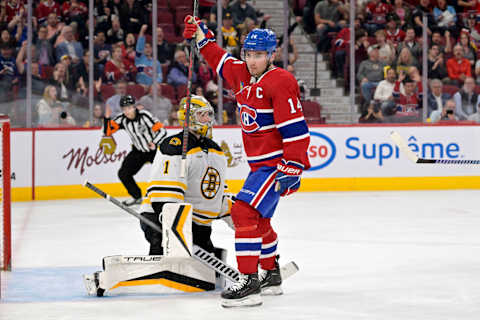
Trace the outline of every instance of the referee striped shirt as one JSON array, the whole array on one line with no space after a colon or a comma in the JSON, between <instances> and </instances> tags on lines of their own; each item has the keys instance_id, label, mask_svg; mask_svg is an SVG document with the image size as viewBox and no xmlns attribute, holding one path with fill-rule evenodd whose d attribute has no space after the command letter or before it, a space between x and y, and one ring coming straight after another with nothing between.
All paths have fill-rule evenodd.
<instances>
[{"instance_id":1,"label":"referee striped shirt","mask_svg":"<svg viewBox=\"0 0 480 320\"><path fill-rule=\"evenodd\" d=\"M143 152L148 152L152 151L149 147L149 143L152 142L157 146L167 134L165 128L163 128L163 124L149 112L145 110L140 110L136 109L137 114L136 117L132 120L128 118L122 113L111 119L105 118L104 129L104 134L110 136L115 132L121 129L125 130L130 137L134 147Z\"/></svg>"}]
</instances>

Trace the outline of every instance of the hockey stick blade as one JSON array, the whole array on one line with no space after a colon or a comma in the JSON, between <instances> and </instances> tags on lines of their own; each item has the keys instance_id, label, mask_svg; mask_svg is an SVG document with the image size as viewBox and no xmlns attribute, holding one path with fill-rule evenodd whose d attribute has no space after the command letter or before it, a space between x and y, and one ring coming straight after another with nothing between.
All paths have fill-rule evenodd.
<instances>
[{"instance_id":1,"label":"hockey stick blade","mask_svg":"<svg viewBox=\"0 0 480 320\"><path fill-rule=\"evenodd\" d=\"M392 131L390 135L390 137L398 147L402 153L404 153L406 157L412 161L412 162L417 163L419 159L417 155L414 154L408 146L404 139L396 132Z\"/></svg>"},{"instance_id":2,"label":"hockey stick blade","mask_svg":"<svg viewBox=\"0 0 480 320\"><path fill-rule=\"evenodd\" d=\"M471 165L475 165L480 164L480 160L473 160L451 159L430 159L420 158L410 149L405 141L397 132L393 131L390 136L391 138L402 152L412 161L415 163L428 164L454 164Z\"/></svg>"},{"instance_id":3,"label":"hockey stick blade","mask_svg":"<svg viewBox=\"0 0 480 320\"><path fill-rule=\"evenodd\" d=\"M193 245L194 258L232 281L238 281L240 277L240 272L222 261L200 247ZM115 198L109 195L94 185L87 181L85 181L84 186L88 188L107 200L111 202L128 213L134 216L157 231L162 233L160 226L134 211L134 210L126 206ZM298 266L293 262L291 262L281 267L282 278L286 279L298 271Z\"/></svg>"}]
</instances>

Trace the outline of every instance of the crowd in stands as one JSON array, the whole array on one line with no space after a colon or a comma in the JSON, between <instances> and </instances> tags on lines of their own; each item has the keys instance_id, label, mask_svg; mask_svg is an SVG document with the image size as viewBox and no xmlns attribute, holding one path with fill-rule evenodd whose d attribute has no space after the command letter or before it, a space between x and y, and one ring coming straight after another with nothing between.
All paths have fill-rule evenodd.
<instances>
[{"instance_id":1,"label":"crowd in stands","mask_svg":"<svg viewBox=\"0 0 480 320\"><path fill-rule=\"evenodd\" d=\"M152 23L152 2L143 0L96 0L94 5L93 74L94 105L92 118L89 113L89 71L90 55L88 41L88 0L34 0L32 26L33 34L32 45L27 45L27 9L25 0L0 0L0 91L0 112L10 115L14 126L26 125L26 77L29 66L31 71L33 126L99 126L106 108L110 108L114 115L120 112L119 101L120 96L127 93L136 96L137 107L149 110L165 124L173 125L178 124L176 113L180 99L186 95L189 63L189 46L182 37L185 16L192 13L193 0L158 0L157 5L157 62L153 58ZM269 16L257 11L245 0L223 0L223 47L234 56L240 58L242 44L248 32L257 27L266 27ZM193 91L208 98L216 109L218 104L218 84L217 73L196 56L193 71ZM225 124L237 124L236 104L232 92L224 81L223 118ZM216 1L201 0L200 5L200 15L212 30L216 32ZM290 63L294 62L298 56L294 43L290 42ZM27 50L31 50L31 66L27 65ZM153 94L156 89L157 103L153 104ZM153 78L155 72L157 85L155 89ZM281 58L274 64L283 65Z\"/></svg>"},{"instance_id":2,"label":"crowd in stands","mask_svg":"<svg viewBox=\"0 0 480 320\"><path fill-rule=\"evenodd\" d=\"M423 43L422 39L423 17L426 16L428 64L427 74L429 81L427 114L431 122L443 120L468 120L475 121L479 120L480 66L480 0L356 0L354 45L356 85L361 97L361 114L360 122L399 122L422 121L423 108L421 83ZM332 71L335 78L346 79L345 84L349 83L350 64L349 57L351 36L349 25L349 1L341 0L296 0L296 15L301 19L303 27L317 44L318 51L330 57Z\"/></svg>"}]
</instances>

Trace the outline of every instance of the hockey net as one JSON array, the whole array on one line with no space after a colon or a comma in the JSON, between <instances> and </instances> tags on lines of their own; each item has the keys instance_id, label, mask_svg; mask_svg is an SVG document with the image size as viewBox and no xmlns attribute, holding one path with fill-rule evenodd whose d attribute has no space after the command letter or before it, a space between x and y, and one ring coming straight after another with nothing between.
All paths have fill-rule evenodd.
<instances>
[{"instance_id":1,"label":"hockey net","mask_svg":"<svg viewBox=\"0 0 480 320\"><path fill-rule=\"evenodd\" d=\"M11 191L10 178L11 174L10 165L10 122L8 117L0 114L0 170L1 168L0 175L1 179L0 188L0 262L0 270L11 270Z\"/></svg>"}]
</instances>

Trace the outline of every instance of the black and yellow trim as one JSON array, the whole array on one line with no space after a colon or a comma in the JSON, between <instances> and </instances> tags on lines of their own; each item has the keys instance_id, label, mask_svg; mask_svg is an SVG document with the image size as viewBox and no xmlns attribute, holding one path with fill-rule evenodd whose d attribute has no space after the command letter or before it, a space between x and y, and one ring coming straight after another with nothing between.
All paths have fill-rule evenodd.
<instances>
[{"instance_id":1,"label":"black and yellow trim","mask_svg":"<svg viewBox=\"0 0 480 320\"><path fill-rule=\"evenodd\" d=\"M181 291L188 292L197 292L210 291L215 289L215 283L212 283L183 275L169 271L162 271L160 272L120 282L115 285L108 290L112 290L121 287L126 287L146 285L161 285Z\"/></svg>"},{"instance_id":2,"label":"black and yellow trim","mask_svg":"<svg viewBox=\"0 0 480 320\"><path fill-rule=\"evenodd\" d=\"M179 210L178 210L174 221L172 225L171 229L177 238L182 244L185 249L189 254L189 255L193 255L192 254L188 248L183 230L188 213L191 209L191 205L180 205Z\"/></svg>"}]
</instances>

